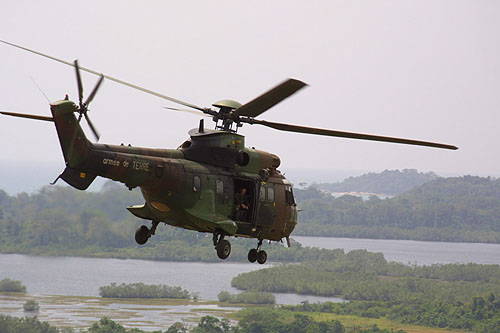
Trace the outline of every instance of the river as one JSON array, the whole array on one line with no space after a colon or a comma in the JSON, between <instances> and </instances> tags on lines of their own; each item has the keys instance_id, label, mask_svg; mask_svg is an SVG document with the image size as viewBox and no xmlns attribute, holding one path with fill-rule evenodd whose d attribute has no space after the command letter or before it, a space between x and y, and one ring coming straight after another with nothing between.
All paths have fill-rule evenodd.
<instances>
[{"instance_id":1,"label":"river","mask_svg":"<svg viewBox=\"0 0 500 333\"><path fill-rule=\"evenodd\" d=\"M342 248L346 252L357 249L365 249L371 252L381 252L387 260L420 265L455 263L500 264L500 244L469 243L437 242L401 240L363 239L320 237L294 236L293 238L304 246L332 249Z\"/></svg>"},{"instance_id":2,"label":"river","mask_svg":"<svg viewBox=\"0 0 500 333\"><path fill-rule=\"evenodd\" d=\"M189 262L171 262L125 259L112 259L69 257L55 257L33 256L14 254L0 254L0 279L7 278L22 281L30 294L48 295L99 296L99 287L108 285L114 282L119 284L141 282L147 284L166 284L172 286L178 286L192 293L197 292L202 300L217 300L218 293L223 290L233 293L239 293L237 289L231 287L231 279L239 274L271 266L270 264L258 265L260 264L223 262L211 263ZM335 298L275 293L277 304L297 304L305 300L312 302L325 301L342 301Z\"/></svg>"}]
</instances>

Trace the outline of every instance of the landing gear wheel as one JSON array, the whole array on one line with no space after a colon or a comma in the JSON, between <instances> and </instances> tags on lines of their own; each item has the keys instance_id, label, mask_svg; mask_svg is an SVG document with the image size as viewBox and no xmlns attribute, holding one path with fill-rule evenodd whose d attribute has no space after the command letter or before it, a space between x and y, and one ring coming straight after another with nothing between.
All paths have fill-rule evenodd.
<instances>
[{"instance_id":1,"label":"landing gear wheel","mask_svg":"<svg viewBox=\"0 0 500 333\"><path fill-rule=\"evenodd\" d=\"M249 262L253 263L257 260L257 256L258 254L256 249L253 249L249 250L248 254L248 258Z\"/></svg>"},{"instance_id":2,"label":"landing gear wheel","mask_svg":"<svg viewBox=\"0 0 500 333\"><path fill-rule=\"evenodd\" d=\"M146 243L150 236L150 233L148 227L144 225L141 225L143 226L138 227L135 234L135 239L138 244L142 245Z\"/></svg>"},{"instance_id":3,"label":"landing gear wheel","mask_svg":"<svg viewBox=\"0 0 500 333\"><path fill-rule=\"evenodd\" d=\"M264 251L259 251L257 254L257 262L260 264L264 264L266 262L267 258L267 253Z\"/></svg>"},{"instance_id":4,"label":"landing gear wheel","mask_svg":"<svg viewBox=\"0 0 500 333\"><path fill-rule=\"evenodd\" d=\"M225 259L229 257L231 250L231 246L229 241L225 240L221 240L217 245L216 248L218 257L221 259Z\"/></svg>"}]
</instances>

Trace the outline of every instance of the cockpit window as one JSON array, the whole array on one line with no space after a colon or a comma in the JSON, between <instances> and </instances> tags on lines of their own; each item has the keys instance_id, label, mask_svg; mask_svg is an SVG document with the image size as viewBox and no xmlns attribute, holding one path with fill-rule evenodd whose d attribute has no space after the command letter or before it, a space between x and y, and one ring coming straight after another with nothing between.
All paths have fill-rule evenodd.
<instances>
[{"instance_id":1,"label":"cockpit window","mask_svg":"<svg viewBox=\"0 0 500 333\"><path fill-rule=\"evenodd\" d=\"M265 201L266 199L266 188L263 186L260 187L260 191L259 200L261 201Z\"/></svg>"},{"instance_id":2,"label":"cockpit window","mask_svg":"<svg viewBox=\"0 0 500 333\"><path fill-rule=\"evenodd\" d=\"M267 200L270 202L274 202L274 188L270 187L267 190Z\"/></svg>"},{"instance_id":3,"label":"cockpit window","mask_svg":"<svg viewBox=\"0 0 500 333\"><path fill-rule=\"evenodd\" d=\"M295 201L292 188L290 185L286 185L285 188L285 199L287 204L290 205L294 205L296 204Z\"/></svg>"}]
</instances>

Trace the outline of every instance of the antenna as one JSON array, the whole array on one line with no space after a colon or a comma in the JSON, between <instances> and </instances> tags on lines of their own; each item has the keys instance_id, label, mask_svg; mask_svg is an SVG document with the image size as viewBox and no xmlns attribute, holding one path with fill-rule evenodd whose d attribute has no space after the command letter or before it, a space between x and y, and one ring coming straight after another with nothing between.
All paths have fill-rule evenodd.
<instances>
[{"instance_id":1,"label":"antenna","mask_svg":"<svg viewBox=\"0 0 500 333\"><path fill-rule=\"evenodd\" d=\"M31 75L29 77L41 93L46 99L50 105L50 101L46 94L44 92L37 83Z\"/></svg>"},{"instance_id":2,"label":"antenna","mask_svg":"<svg viewBox=\"0 0 500 333\"><path fill-rule=\"evenodd\" d=\"M204 119L200 119L199 127L198 132L200 133L204 133Z\"/></svg>"}]
</instances>

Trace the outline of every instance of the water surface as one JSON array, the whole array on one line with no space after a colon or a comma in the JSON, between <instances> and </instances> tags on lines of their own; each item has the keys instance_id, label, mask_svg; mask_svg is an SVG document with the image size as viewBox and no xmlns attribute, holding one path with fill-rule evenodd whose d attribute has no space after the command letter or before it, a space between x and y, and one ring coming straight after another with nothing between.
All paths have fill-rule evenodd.
<instances>
[{"instance_id":1,"label":"water surface","mask_svg":"<svg viewBox=\"0 0 500 333\"><path fill-rule=\"evenodd\" d=\"M99 296L99 287L108 285L114 282L119 284L141 282L147 284L166 284L172 286L178 286L192 293L199 292L199 298L205 300L216 300L220 291L225 290L235 294L241 292L231 286L231 279L239 274L263 268L270 267L270 264L258 265L260 264L223 262L212 263L190 262L172 262L126 259L113 259L70 257L53 257L33 256L14 254L0 254L0 279L6 278L21 280L31 294L48 295ZM276 293L277 304L297 304L304 300L314 302L330 300L335 301L341 301L335 298Z\"/></svg>"},{"instance_id":2,"label":"water surface","mask_svg":"<svg viewBox=\"0 0 500 333\"><path fill-rule=\"evenodd\" d=\"M336 249L341 248L346 252L357 249L365 249L371 252L381 252L387 260L422 265L454 263L500 264L500 244L469 243L437 242L402 240L363 239L349 238L318 237L298 236L293 236L293 238L304 246L315 247L330 249Z\"/></svg>"}]
</instances>

